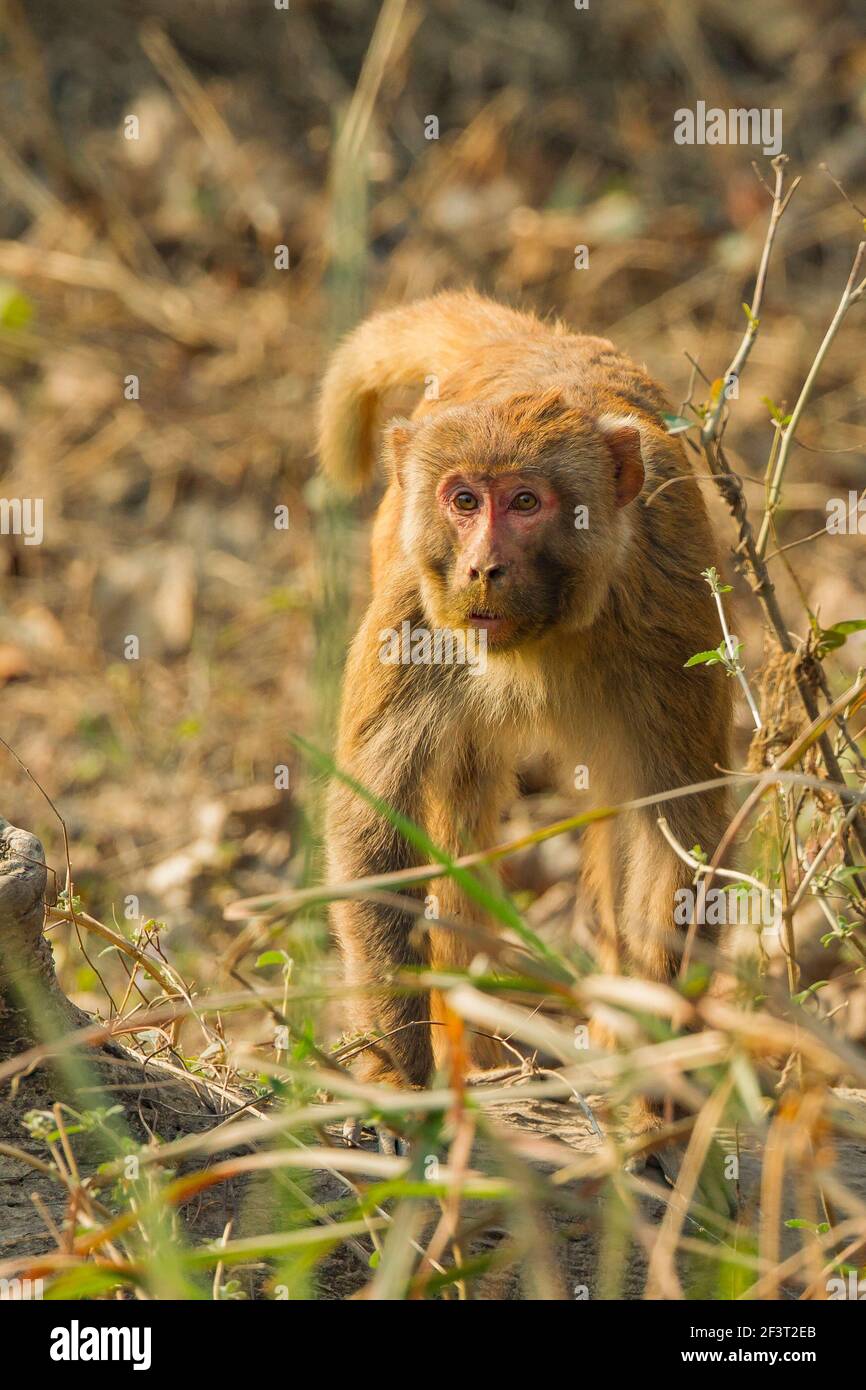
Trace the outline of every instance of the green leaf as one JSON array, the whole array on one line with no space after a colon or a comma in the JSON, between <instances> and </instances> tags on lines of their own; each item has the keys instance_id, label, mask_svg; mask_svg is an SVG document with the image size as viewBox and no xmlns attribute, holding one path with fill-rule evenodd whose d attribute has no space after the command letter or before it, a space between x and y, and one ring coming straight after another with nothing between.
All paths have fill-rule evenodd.
<instances>
[{"instance_id":1,"label":"green leaf","mask_svg":"<svg viewBox=\"0 0 866 1390\"><path fill-rule=\"evenodd\" d=\"M0 285L0 325L5 328L15 329L23 327L30 321L33 313L33 306L30 300L15 286L3 281Z\"/></svg>"},{"instance_id":2,"label":"green leaf","mask_svg":"<svg viewBox=\"0 0 866 1390\"><path fill-rule=\"evenodd\" d=\"M845 644L848 636L859 631L866 630L866 619L859 620L843 620L825 629L819 629L817 653L819 657L828 652L839 648Z\"/></svg>"},{"instance_id":3,"label":"green leaf","mask_svg":"<svg viewBox=\"0 0 866 1390\"><path fill-rule=\"evenodd\" d=\"M661 418L668 433L674 435L682 433L693 427L697 422L691 421L680 415L661 412Z\"/></svg>"},{"instance_id":4,"label":"green leaf","mask_svg":"<svg viewBox=\"0 0 866 1390\"><path fill-rule=\"evenodd\" d=\"M257 959L255 963L256 968L262 968L275 965L285 966L289 960L289 958L284 951L278 950L270 950L261 954Z\"/></svg>"},{"instance_id":5,"label":"green leaf","mask_svg":"<svg viewBox=\"0 0 866 1390\"><path fill-rule=\"evenodd\" d=\"M838 884L853 880L860 875L866 873L866 866L854 864L856 865L841 865L835 866L829 876L829 881L833 883Z\"/></svg>"},{"instance_id":6,"label":"green leaf","mask_svg":"<svg viewBox=\"0 0 866 1390\"><path fill-rule=\"evenodd\" d=\"M732 586L728 585L722 583L718 570L715 566L712 566L701 572L701 577L705 579L714 594L720 594L732 591Z\"/></svg>"},{"instance_id":7,"label":"green leaf","mask_svg":"<svg viewBox=\"0 0 866 1390\"><path fill-rule=\"evenodd\" d=\"M195 737L202 731L203 721L197 716L189 716L178 723L175 727L174 732L176 737L180 739L190 739Z\"/></svg>"},{"instance_id":8,"label":"green leaf","mask_svg":"<svg viewBox=\"0 0 866 1390\"><path fill-rule=\"evenodd\" d=\"M706 963L700 962L690 966L686 978L679 983L679 989L685 998L692 1000L700 998L706 993L711 981L711 973L709 967Z\"/></svg>"},{"instance_id":9,"label":"green leaf","mask_svg":"<svg viewBox=\"0 0 866 1390\"><path fill-rule=\"evenodd\" d=\"M781 408L774 403L771 398L767 396L760 397L762 403L766 406L773 420L782 425L790 422L791 416L783 416Z\"/></svg>"},{"instance_id":10,"label":"green leaf","mask_svg":"<svg viewBox=\"0 0 866 1390\"><path fill-rule=\"evenodd\" d=\"M130 1280L128 1275L115 1274L108 1270L99 1269L91 1264L86 1264L59 1274L44 1291L45 1301L67 1301L90 1299L121 1287Z\"/></svg>"},{"instance_id":11,"label":"green leaf","mask_svg":"<svg viewBox=\"0 0 866 1390\"><path fill-rule=\"evenodd\" d=\"M700 652L694 655L684 663L684 669L701 664L717 664L720 660L718 650Z\"/></svg>"},{"instance_id":12,"label":"green leaf","mask_svg":"<svg viewBox=\"0 0 866 1390\"><path fill-rule=\"evenodd\" d=\"M806 989L792 995L793 1002L802 1005L813 995L826 986L830 982L826 980L816 981Z\"/></svg>"}]
</instances>

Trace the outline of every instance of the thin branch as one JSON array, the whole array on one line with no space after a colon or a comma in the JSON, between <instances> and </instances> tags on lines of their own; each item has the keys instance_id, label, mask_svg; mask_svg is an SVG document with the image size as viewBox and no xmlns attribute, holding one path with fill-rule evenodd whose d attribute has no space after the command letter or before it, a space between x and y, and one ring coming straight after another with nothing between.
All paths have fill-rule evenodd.
<instances>
[{"instance_id":1,"label":"thin branch","mask_svg":"<svg viewBox=\"0 0 866 1390\"><path fill-rule=\"evenodd\" d=\"M753 696L744 670L739 660L737 652L737 645L729 630L720 593L713 587L713 595L716 605L725 643L729 658L736 671L736 675L746 698L756 730L760 730L762 726L762 720Z\"/></svg>"},{"instance_id":2,"label":"thin branch","mask_svg":"<svg viewBox=\"0 0 866 1390\"><path fill-rule=\"evenodd\" d=\"M738 380L756 338L770 258L779 222L785 211L800 181L800 177L795 178L786 192L784 192L784 171L788 156L781 154L771 161L775 176L772 209L749 311L747 329L723 379L725 387L730 380ZM727 398L723 388L705 416L701 434L705 448L719 437L722 416Z\"/></svg>"},{"instance_id":3,"label":"thin branch","mask_svg":"<svg viewBox=\"0 0 866 1390\"><path fill-rule=\"evenodd\" d=\"M789 421L781 431L781 441L770 482L766 508L756 545L757 554L763 558L770 530L772 517L779 503L783 478L796 431L828 352L843 320L850 307L859 301L866 289L866 279L856 284L866 253L866 241L860 243L844 290L835 314L812 363Z\"/></svg>"},{"instance_id":4,"label":"thin branch","mask_svg":"<svg viewBox=\"0 0 866 1390\"><path fill-rule=\"evenodd\" d=\"M738 525L738 541L735 552L783 652L794 658L796 650L782 614L763 554L757 546L749 518L742 482L730 467L720 441L725 394L722 390L712 410L707 412L701 432L701 440L708 469L715 478L720 492ZM783 196L783 155L773 161L776 178L774 201L755 285L747 331L726 375L725 382L740 372L748 357L756 335L770 255L778 223L796 186L796 181ZM826 684L820 664L813 659L807 669L802 659L795 662L794 677L801 700L811 724L819 720L819 708L812 682L826 692ZM837 783L844 782L843 772L829 737L825 730L818 739L828 776ZM866 827L862 814L856 817L851 828L861 852L866 856ZM866 282L851 290L855 277L853 272L846 290L848 306L863 294ZM835 721L847 740L851 738L840 710Z\"/></svg>"},{"instance_id":5,"label":"thin branch","mask_svg":"<svg viewBox=\"0 0 866 1390\"><path fill-rule=\"evenodd\" d=\"M706 874L710 872L708 865L695 857L675 838L665 817L658 817L657 823L662 834L668 843L680 859L699 874ZM771 893L769 887L753 876L741 871L718 868L713 871L713 877L723 878L739 883L748 883L757 888L763 893Z\"/></svg>"}]
</instances>

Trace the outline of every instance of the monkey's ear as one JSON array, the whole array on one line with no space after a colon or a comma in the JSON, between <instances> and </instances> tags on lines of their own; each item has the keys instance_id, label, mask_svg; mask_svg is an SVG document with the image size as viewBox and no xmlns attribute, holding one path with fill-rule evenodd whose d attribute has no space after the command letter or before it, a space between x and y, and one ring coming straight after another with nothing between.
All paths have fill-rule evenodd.
<instances>
[{"instance_id":1,"label":"monkey's ear","mask_svg":"<svg viewBox=\"0 0 866 1390\"><path fill-rule=\"evenodd\" d=\"M615 466L615 494L617 508L624 507L638 496L643 486L645 474L642 458L640 431L629 417L603 416L599 422L600 429L613 457Z\"/></svg>"},{"instance_id":2,"label":"monkey's ear","mask_svg":"<svg viewBox=\"0 0 866 1390\"><path fill-rule=\"evenodd\" d=\"M408 451L410 441L415 432L416 426L406 418L397 418L389 424L384 433L382 451L383 459L389 479L395 480L401 487L403 482L403 469Z\"/></svg>"}]
</instances>

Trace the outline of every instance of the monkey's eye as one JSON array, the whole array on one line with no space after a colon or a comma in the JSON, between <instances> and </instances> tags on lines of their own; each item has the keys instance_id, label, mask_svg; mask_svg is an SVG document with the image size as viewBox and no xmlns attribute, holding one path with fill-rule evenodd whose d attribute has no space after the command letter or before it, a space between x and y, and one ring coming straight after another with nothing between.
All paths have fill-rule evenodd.
<instances>
[{"instance_id":1,"label":"monkey's eye","mask_svg":"<svg viewBox=\"0 0 866 1390\"><path fill-rule=\"evenodd\" d=\"M523 513L534 511L539 505L538 498L531 491L525 490L516 494L511 504L511 509Z\"/></svg>"},{"instance_id":2,"label":"monkey's eye","mask_svg":"<svg viewBox=\"0 0 866 1390\"><path fill-rule=\"evenodd\" d=\"M470 491L465 489L461 489L452 497L452 506L457 510L463 512L470 512L476 510L478 506L477 497Z\"/></svg>"}]
</instances>

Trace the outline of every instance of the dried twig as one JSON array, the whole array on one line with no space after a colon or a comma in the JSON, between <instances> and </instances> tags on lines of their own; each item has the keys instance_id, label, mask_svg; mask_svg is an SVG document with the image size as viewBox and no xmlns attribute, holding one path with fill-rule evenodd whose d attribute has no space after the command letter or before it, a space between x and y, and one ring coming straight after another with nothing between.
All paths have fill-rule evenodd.
<instances>
[{"instance_id":1,"label":"dried twig","mask_svg":"<svg viewBox=\"0 0 866 1390\"><path fill-rule=\"evenodd\" d=\"M785 471L797 428L827 354L849 309L861 299L866 289L866 278L856 283L866 255L866 241L860 243L844 290L837 309L809 370L788 424L780 428L780 442L769 482L766 509L756 544L757 555L764 556L774 513L778 505Z\"/></svg>"}]
</instances>

